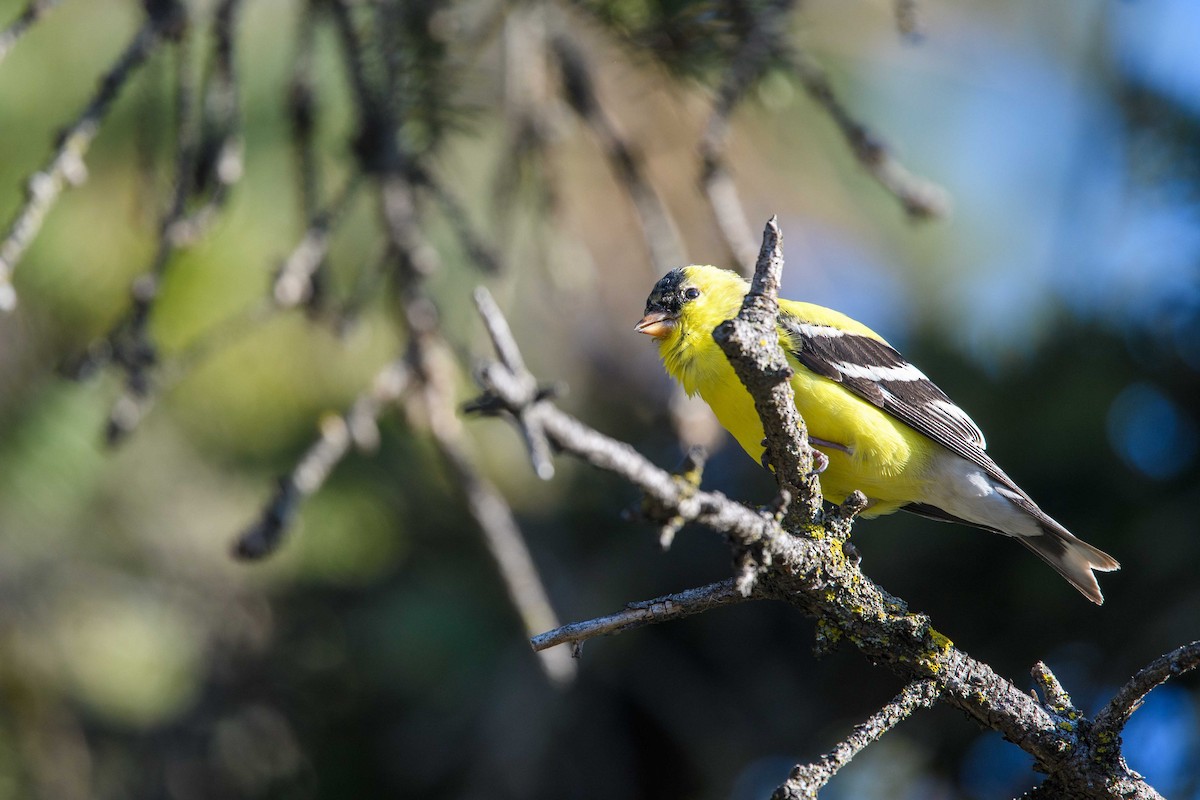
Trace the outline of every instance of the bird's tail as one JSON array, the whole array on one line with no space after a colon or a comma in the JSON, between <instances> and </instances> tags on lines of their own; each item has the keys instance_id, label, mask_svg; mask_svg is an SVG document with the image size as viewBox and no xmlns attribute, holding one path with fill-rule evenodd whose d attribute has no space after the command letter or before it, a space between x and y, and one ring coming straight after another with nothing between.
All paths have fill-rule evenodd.
<instances>
[{"instance_id":1,"label":"bird's tail","mask_svg":"<svg viewBox=\"0 0 1200 800\"><path fill-rule=\"evenodd\" d=\"M1092 570L1105 572L1117 570L1121 566L1114 558L1097 548L1077 538L1048 516L1042 514L1038 520L1043 535L1035 536L1016 536L1018 540L1046 562L1090 600L1098 605L1103 604L1103 596Z\"/></svg>"}]
</instances>

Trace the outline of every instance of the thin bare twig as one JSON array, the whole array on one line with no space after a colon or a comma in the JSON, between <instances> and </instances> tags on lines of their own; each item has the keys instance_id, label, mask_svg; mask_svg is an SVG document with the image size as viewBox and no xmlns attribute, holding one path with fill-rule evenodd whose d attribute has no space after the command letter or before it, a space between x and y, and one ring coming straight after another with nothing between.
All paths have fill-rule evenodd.
<instances>
[{"instance_id":1,"label":"thin bare twig","mask_svg":"<svg viewBox=\"0 0 1200 800\"><path fill-rule=\"evenodd\" d=\"M499 257L492 247L488 244L471 223L465 207L457 196L445 183L429 173L423 173L421 177L420 184L441 208L445 217L450 224L463 249L478 269L486 274L496 274L502 269Z\"/></svg>"},{"instance_id":2,"label":"thin bare twig","mask_svg":"<svg viewBox=\"0 0 1200 800\"><path fill-rule=\"evenodd\" d=\"M1167 681L1200 667L1200 640L1179 647L1155 660L1140 670L1124 685L1095 718L1095 730L1102 743L1112 745L1132 715L1141 705L1145 697L1151 690Z\"/></svg>"},{"instance_id":3,"label":"thin bare twig","mask_svg":"<svg viewBox=\"0 0 1200 800\"><path fill-rule=\"evenodd\" d=\"M513 606L517 611L529 635L559 623L517 522L504 497L476 466L455 411L454 360L440 332L436 306L424 293L424 279L437 265L435 251L424 242L417 220L412 186L398 173L387 173L379 184L380 211L396 263L402 315L409 339L408 360L416 380L428 428L442 458L465 493L468 509L478 524L489 551L495 561ZM562 650L538 654L544 673L555 683L562 684L572 681L577 667Z\"/></svg>"},{"instance_id":4,"label":"thin bare twig","mask_svg":"<svg viewBox=\"0 0 1200 800\"><path fill-rule=\"evenodd\" d=\"M686 262L686 252L677 228L659 194L644 174L641 156L620 134L599 102L589 66L583 54L572 40L564 36L557 36L552 40L550 50L560 67L564 94L569 105L590 128L609 161L612 169L633 202L651 261L658 274Z\"/></svg>"},{"instance_id":5,"label":"thin bare twig","mask_svg":"<svg viewBox=\"0 0 1200 800\"><path fill-rule=\"evenodd\" d=\"M161 280L175 252L195 244L223 204L230 188L241 176L240 117L233 55L236 15L242 0L222 0L216 11L213 26L213 54L202 97L198 96L190 49L190 29L184 16L173 20L172 34L176 44L175 155L171 197L160 221L157 246L148 268L133 282L131 308L101 341L94 343L67 371L79 379L113 362L125 372L125 389L112 406L106 429L106 441L114 445L130 434L153 407L155 399L151 384L151 370L160 366L158 351L149 334L149 323ZM229 341L228 334L206 339L173 360L166 375L156 375L157 383L174 385L200 354L210 352L214 341ZM241 331L247 320L261 321L262 315L253 309L249 315L235 315L233 329ZM189 215L189 200L205 192L209 195L201 207ZM161 7L161 0L150 0L150 9ZM151 11L152 18L164 11Z\"/></svg>"},{"instance_id":6,"label":"thin bare twig","mask_svg":"<svg viewBox=\"0 0 1200 800\"><path fill-rule=\"evenodd\" d=\"M134 430L152 404L150 372L158 361L156 348L149 334L148 326L162 277L179 245L174 235L175 225L183 219L194 181L200 122L196 106L196 88L190 54L191 38L185 30L176 43L175 163L171 198L160 222L156 249L149 267L134 280L131 291L132 305L125 316L108 335L113 360L125 373L125 390L114 404L109 416L105 437L109 446L118 444Z\"/></svg>"},{"instance_id":7,"label":"thin bare twig","mask_svg":"<svg viewBox=\"0 0 1200 800\"><path fill-rule=\"evenodd\" d=\"M497 564L512 606L518 613L528 635L560 624L520 529L507 502L494 485L477 468L459 439L438 436L439 448L452 469L467 498L468 508L478 524L489 550ZM574 679L576 667L565 650L540 652L540 661L545 672L555 683L564 684Z\"/></svg>"},{"instance_id":8,"label":"thin bare twig","mask_svg":"<svg viewBox=\"0 0 1200 800\"><path fill-rule=\"evenodd\" d=\"M718 228L740 271L744 275L749 274L753 267L756 249L752 231L736 186L722 158L709 154L702 154L701 183Z\"/></svg>"},{"instance_id":9,"label":"thin bare twig","mask_svg":"<svg viewBox=\"0 0 1200 800\"><path fill-rule=\"evenodd\" d=\"M375 450L379 441L377 422L383 410L396 403L410 386L411 379L407 359L398 359L384 367L374 378L370 389L359 396L345 414L325 416L320 425L320 434L291 471L280 479L277 490L257 521L236 538L232 551L238 558L250 560L263 558L278 548L303 500L321 488L332 471L345 457L352 444L364 451Z\"/></svg>"},{"instance_id":10,"label":"thin bare twig","mask_svg":"<svg viewBox=\"0 0 1200 800\"><path fill-rule=\"evenodd\" d=\"M826 72L808 57L800 53L792 62L792 68L809 95L833 120L859 163L877 182L898 199L910 218L918 220L945 216L951 211L950 197L945 189L930 181L911 173L867 127L852 116L839 99Z\"/></svg>"},{"instance_id":11,"label":"thin bare twig","mask_svg":"<svg viewBox=\"0 0 1200 800\"><path fill-rule=\"evenodd\" d=\"M879 711L855 727L849 736L815 763L795 766L786 782L777 788L772 795L772 800L816 800L819 792L834 776L860 752L918 709L930 707L939 697L941 690L936 681L920 680L909 684L892 700Z\"/></svg>"},{"instance_id":12,"label":"thin bare twig","mask_svg":"<svg viewBox=\"0 0 1200 800\"><path fill-rule=\"evenodd\" d=\"M534 651L541 651L563 644L572 644L576 654L584 641L601 636L619 633L639 627L683 618L721 606L734 604L757 598L744 596L736 587L733 580L725 580L704 586L647 600L630 603L621 611L595 619L568 624L533 637L529 641Z\"/></svg>"},{"instance_id":13,"label":"thin bare twig","mask_svg":"<svg viewBox=\"0 0 1200 800\"><path fill-rule=\"evenodd\" d=\"M243 0L222 0L214 15L212 54L202 93L202 101L198 119L198 140L195 146L195 176L190 194L206 196L202 204L173 222L169 234L176 246L186 246L194 243L205 233L227 201L232 188L241 178L244 172L241 114L234 47L237 18Z\"/></svg>"},{"instance_id":14,"label":"thin bare twig","mask_svg":"<svg viewBox=\"0 0 1200 800\"><path fill-rule=\"evenodd\" d=\"M272 287L272 296L275 303L280 309L289 309L308 302L316 295L320 283L319 274L328 254L333 232L344 217L347 210L352 204L362 183L362 175L356 172L350 177L334 199L324 208L316 211L308 219L308 227L299 241L285 259L277 274Z\"/></svg>"},{"instance_id":15,"label":"thin bare twig","mask_svg":"<svg viewBox=\"0 0 1200 800\"><path fill-rule=\"evenodd\" d=\"M909 41L919 41L923 36L923 32L919 13L917 0L894 0L893 5L897 28L902 36Z\"/></svg>"},{"instance_id":16,"label":"thin bare twig","mask_svg":"<svg viewBox=\"0 0 1200 800\"><path fill-rule=\"evenodd\" d=\"M418 220L415 193L387 103L380 99L380 90L368 73L363 45L345 2L334 2L333 7L352 87L359 98L358 158L361 170L377 177L379 212L395 268L401 315L409 341L406 359L413 377L415 395L423 401L424 421L442 458L465 493L468 509L478 524L512 602L529 634L559 624L517 523L505 499L475 465L456 414L453 357L440 331L436 304L425 294L424 281L440 264L436 252L425 240ZM541 654L539 660L546 675L557 684L570 681L576 672L574 662L562 650ZM399 69L395 58L380 58L385 70ZM384 85L396 84L385 75Z\"/></svg>"},{"instance_id":17,"label":"thin bare twig","mask_svg":"<svg viewBox=\"0 0 1200 800\"><path fill-rule=\"evenodd\" d=\"M23 11L5 28L0 31L0 63L4 58L21 37L47 12L59 4L62 0L30 0Z\"/></svg>"},{"instance_id":18,"label":"thin bare twig","mask_svg":"<svg viewBox=\"0 0 1200 800\"><path fill-rule=\"evenodd\" d=\"M660 505L671 509L686 521L695 521L732 534L742 541L752 543L780 532L776 521L770 516L733 502L720 493L699 491L686 487L672 474L655 466L629 445L604 435L557 408L534 384L517 378L502 362L485 362L476 372L476 379L485 393L469 407L495 413L501 410L533 421L555 448L576 456L596 467L622 476Z\"/></svg>"},{"instance_id":19,"label":"thin bare twig","mask_svg":"<svg viewBox=\"0 0 1200 800\"><path fill-rule=\"evenodd\" d=\"M475 290L474 299L489 336L506 371L519 384L518 391L534 394L538 391L536 381L526 368L517 345L506 320L488 291L482 286ZM549 443L536 418L519 411L514 417L526 441L535 473L540 479L549 480L555 474ZM486 411L487 409L479 407L469 407L467 411Z\"/></svg>"},{"instance_id":20,"label":"thin bare twig","mask_svg":"<svg viewBox=\"0 0 1200 800\"><path fill-rule=\"evenodd\" d=\"M729 121L733 111L751 85L759 78L772 57L783 51L781 17L794 6L794 0L777 0L761 10L751 11L736 3L731 8L739 17L743 31L740 44L730 63L718 92L700 143L701 183L718 227L741 272L748 276L753 270L758 247L734 183L723 159L729 133Z\"/></svg>"},{"instance_id":21,"label":"thin bare twig","mask_svg":"<svg viewBox=\"0 0 1200 800\"><path fill-rule=\"evenodd\" d=\"M21 258L38 233L46 216L64 189L85 182L87 175L85 157L115 99L134 73L166 38L178 37L186 25L186 13L178 0L147 0L147 17L125 49L101 80L99 88L79 117L60 134L54 151L45 165L28 179L26 186L27 201L18 209L0 246L0 312L10 311L16 306L17 296L11 282L13 272Z\"/></svg>"}]
</instances>

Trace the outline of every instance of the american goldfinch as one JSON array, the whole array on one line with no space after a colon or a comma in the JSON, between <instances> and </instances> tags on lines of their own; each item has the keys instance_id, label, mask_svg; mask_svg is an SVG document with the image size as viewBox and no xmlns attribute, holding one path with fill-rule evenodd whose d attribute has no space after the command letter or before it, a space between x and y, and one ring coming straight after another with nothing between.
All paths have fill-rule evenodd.
<instances>
[{"instance_id":1,"label":"american goldfinch","mask_svg":"<svg viewBox=\"0 0 1200 800\"><path fill-rule=\"evenodd\" d=\"M862 516L872 517L903 510L939 520L961 522L1018 539L1097 605L1104 600L1092 570L1111 571L1120 568L1116 559L1077 538L1040 509L985 453L985 438L976 424L915 366L866 326L836 311L812 304L781 299L777 333L794 372L791 382L798 409L807 426L810 444L829 459L820 481L825 500L838 503L857 488L870 502ZM750 396L711 335L715 327L736 315L750 286L738 274L711 266L693 265L672 270L654 286L636 331L655 337L667 372L691 395L699 394L751 458L762 459L764 432Z\"/></svg>"}]
</instances>

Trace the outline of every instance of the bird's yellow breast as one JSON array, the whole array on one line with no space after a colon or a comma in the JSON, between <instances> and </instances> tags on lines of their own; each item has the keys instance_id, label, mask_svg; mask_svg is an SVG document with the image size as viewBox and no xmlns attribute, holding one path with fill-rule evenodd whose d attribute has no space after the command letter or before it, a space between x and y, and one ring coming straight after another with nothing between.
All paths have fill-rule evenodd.
<instances>
[{"instance_id":1,"label":"bird's yellow breast","mask_svg":"<svg viewBox=\"0 0 1200 800\"><path fill-rule=\"evenodd\" d=\"M915 430L830 380L813 373L789 357L794 373L791 384L796 397L796 404L811 437L844 446L849 452L816 445L829 459L828 468L819 476L824 497L831 502L841 502L855 488L864 492L872 504L864 516L875 516L895 511L902 506L921 499L930 447ZM754 460L762 460L764 432L751 397L715 342L686 348L668 368L690 394L699 393L725 427Z\"/></svg>"}]
</instances>

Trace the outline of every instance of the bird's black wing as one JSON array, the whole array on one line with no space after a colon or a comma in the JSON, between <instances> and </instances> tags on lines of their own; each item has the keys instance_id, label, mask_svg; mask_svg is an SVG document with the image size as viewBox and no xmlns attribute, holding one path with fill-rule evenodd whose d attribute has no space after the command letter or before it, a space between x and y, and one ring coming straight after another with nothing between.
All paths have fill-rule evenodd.
<instances>
[{"instance_id":1,"label":"bird's black wing","mask_svg":"<svg viewBox=\"0 0 1200 800\"><path fill-rule=\"evenodd\" d=\"M1024 495L984 451L986 444L984 436L972 419L926 376L886 342L869 336L844 331L835 327L806 322L795 316L781 311L779 321L787 348L798 362L813 372L841 384L858 396L875 405L952 452L983 468L988 474Z\"/></svg>"}]
</instances>

